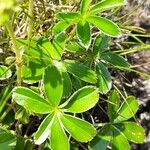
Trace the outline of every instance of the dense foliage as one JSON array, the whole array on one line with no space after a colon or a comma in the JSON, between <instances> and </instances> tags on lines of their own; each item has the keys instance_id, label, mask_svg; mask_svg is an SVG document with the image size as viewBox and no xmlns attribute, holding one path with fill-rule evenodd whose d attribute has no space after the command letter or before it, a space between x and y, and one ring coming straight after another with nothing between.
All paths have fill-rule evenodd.
<instances>
[{"instance_id":1,"label":"dense foliage","mask_svg":"<svg viewBox=\"0 0 150 150\"><path fill-rule=\"evenodd\" d=\"M109 14L110 10L115 10L120 9L126 4L126 0L102 0L96 2L91 0L83 0L77 3L77 7L70 11L55 12L54 21L52 27L44 34L40 36L33 32L34 8L34 0L29 0L29 2L10 0L0 0L0 23L2 30L7 29L12 45L11 51L3 63L0 67L0 79L2 83L8 83L1 89L0 100L0 148L6 150L18 149L19 150L42 149L49 150L61 150L78 149L79 145L85 145L81 143L86 143L85 149L96 150L105 150L110 147L114 150L130 150L130 146L129 142L139 143L143 143L145 138L144 130L136 119L135 115L138 109L138 102L134 96L125 95L113 84L111 72L113 70L119 69L124 71L128 70L132 71L132 67L127 60L125 56L110 49L110 44L113 38L121 38L123 32L121 25L117 25L114 20L112 15ZM24 13L27 20L28 29L27 34L24 38L20 37L16 37L14 27L17 28L14 20L18 21L17 16ZM106 104L103 109L108 117L106 122L102 122L101 119L106 117L101 116L97 123L87 116L92 116L92 109L99 105L102 101ZM25 12L23 3L28 4ZM102 14L108 11L109 16ZM85 115L83 114L89 112Z\"/></svg>"}]
</instances>

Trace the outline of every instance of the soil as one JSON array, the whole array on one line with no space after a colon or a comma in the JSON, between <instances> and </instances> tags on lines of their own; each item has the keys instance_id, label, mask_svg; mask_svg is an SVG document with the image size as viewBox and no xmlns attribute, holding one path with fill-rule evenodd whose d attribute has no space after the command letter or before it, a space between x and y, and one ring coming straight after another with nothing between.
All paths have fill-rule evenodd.
<instances>
[{"instance_id":1,"label":"soil","mask_svg":"<svg viewBox=\"0 0 150 150\"><path fill-rule=\"evenodd\" d=\"M128 91L137 98L140 105L139 109L137 113L137 117L138 117L140 122L145 129L146 135L145 143L140 145L132 144L132 150L150 150L150 79L145 78L140 76L135 73L128 73L126 76L126 78L130 80L132 85L131 88L127 88ZM132 0L128 6L129 7L133 7L143 2L143 3L138 9L138 11L133 13L130 17L133 18L135 27L136 26L142 28L149 34L150 32L150 1L148 0L144 2L143 0ZM140 52L138 53L132 54L129 56L129 60L132 65L137 66L136 69L137 70L146 74L149 74L150 76L150 48L149 50ZM144 42L148 44L150 44L150 38L144 38ZM141 40L143 40L142 37Z\"/></svg>"}]
</instances>

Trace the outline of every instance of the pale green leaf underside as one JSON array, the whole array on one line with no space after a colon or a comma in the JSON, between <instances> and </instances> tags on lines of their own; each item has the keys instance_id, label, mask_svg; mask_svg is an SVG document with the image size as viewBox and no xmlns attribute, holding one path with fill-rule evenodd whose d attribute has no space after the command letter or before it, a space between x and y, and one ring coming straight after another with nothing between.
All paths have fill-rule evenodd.
<instances>
[{"instance_id":1,"label":"pale green leaf underside","mask_svg":"<svg viewBox=\"0 0 150 150\"><path fill-rule=\"evenodd\" d=\"M34 136L35 144L39 145L43 143L48 137L50 134L50 129L54 120L54 114L51 114L47 115L47 116L42 122L38 128L38 129Z\"/></svg>"},{"instance_id":2,"label":"pale green leaf underside","mask_svg":"<svg viewBox=\"0 0 150 150\"><path fill-rule=\"evenodd\" d=\"M87 86L85 87L84 87L75 92L70 98L69 97L68 103L65 107L64 109L66 109L66 111L74 113L79 113L84 112L90 109L95 106L99 99L99 96L98 89L94 88L96 87L91 86Z\"/></svg>"},{"instance_id":3,"label":"pale green leaf underside","mask_svg":"<svg viewBox=\"0 0 150 150\"><path fill-rule=\"evenodd\" d=\"M95 128L89 123L85 121L75 117L68 115L62 115L61 118L62 124L63 122L64 127L71 136L78 141L83 142L87 142L89 141L95 136L96 132Z\"/></svg>"},{"instance_id":4,"label":"pale green leaf underside","mask_svg":"<svg viewBox=\"0 0 150 150\"><path fill-rule=\"evenodd\" d=\"M27 109L29 111L34 113L45 114L52 112L52 108L50 104L44 99L39 95L33 91L27 88L23 87L17 87L15 88L14 88L12 97L15 102L20 105Z\"/></svg>"}]
</instances>

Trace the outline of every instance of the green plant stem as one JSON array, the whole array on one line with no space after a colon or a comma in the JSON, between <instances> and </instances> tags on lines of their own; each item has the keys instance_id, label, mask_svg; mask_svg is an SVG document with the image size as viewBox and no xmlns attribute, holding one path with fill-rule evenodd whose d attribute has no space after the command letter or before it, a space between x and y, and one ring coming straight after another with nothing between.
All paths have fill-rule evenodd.
<instances>
[{"instance_id":1,"label":"green plant stem","mask_svg":"<svg viewBox=\"0 0 150 150\"><path fill-rule=\"evenodd\" d=\"M10 39L11 37L11 43L12 41L14 51L16 56L16 64L17 78L17 85L21 85L21 71L22 57L21 53L17 44L17 41L14 33L12 24L10 23L8 23L7 26L6 26L9 33Z\"/></svg>"},{"instance_id":2,"label":"green plant stem","mask_svg":"<svg viewBox=\"0 0 150 150\"><path fill-rule=\"evenodd\" d=\"M30 40L32 36L33 22L33 0L29 0L29 4L28 15L29 15L28 20L28 40Z\"/></svg>"},{"instance_id":3,"label":"green plant stem","mask_svg":"<svg viewBox=\"0 0 150 150\"><path fill-rule=\"evenodd\" d=\"M15 102L14 102L9 105L9 106L1 116L0 119L0 123L1 123L9 112L14 108Z\"/></svg>"}]
</instances>

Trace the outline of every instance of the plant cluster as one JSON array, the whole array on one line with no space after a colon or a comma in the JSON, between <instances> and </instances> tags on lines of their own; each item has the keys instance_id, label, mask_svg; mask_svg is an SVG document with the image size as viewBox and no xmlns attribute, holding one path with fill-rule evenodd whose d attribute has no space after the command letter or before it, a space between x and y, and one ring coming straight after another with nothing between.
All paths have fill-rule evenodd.
<instances>
[{"instance_id":1,"label":"plant cluster","mask_svg":"<svg viewBox=\"0 0 150 150\"><path fill-rule=\"evenodd\" d=\"M127 70L131 66L123 56L109 49L109 45L111 41L111 37L120 37L122 33L121 28L115 23L102 15L102 12L117 8L125 5L126 0L104 0L97 2L92 2L92 0L82 0L79 7L76 11L68 12L57 12L55 16L57 22L51 30L51 35L45 36L36 36L32 33L33 27L33 12L34 0L29 0L28 21L28 36L25 38L16 38L13 30L14 24L14 19L11 14L18 15L22 8L16 9L19 5L17 0L0 0L0 25L6 28L9 34L12 43L12 47L15 57L9 57L6 62L10 66L0 65L0 81L10 81L10 84L1 90L0 105L0 120L1 124L0 131L0 145L1 149L10 150L14 149L23 150L27 150L34 149L38 144L40 149L55 150L61 150L78 149L78 142L83 142L87 143L87 148L91 150L106 150L109 145L114 150L130 150L130 145L128 141L139 143L143 143L145 138L144 130L139 124L132 121L138 109L138 103L134 96L128 96L124 97L118 89L113 84L110 70L114 68ZM104 95L109 98L104 100L107 105L106 113L109 119L108 122L100 123L95 123L90 121L83 117L83 113L95 107L103 99ZM19 126L28 125L25 133ZM33 128L32 133L28 134L29 130L38 125L36 132ZM33 122L35 116L39 119L37 123ZM19 2L21 6L23 2Z\"/></svg>"}]
</instances>

